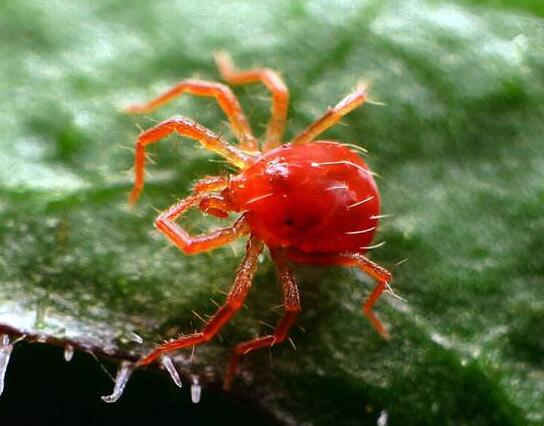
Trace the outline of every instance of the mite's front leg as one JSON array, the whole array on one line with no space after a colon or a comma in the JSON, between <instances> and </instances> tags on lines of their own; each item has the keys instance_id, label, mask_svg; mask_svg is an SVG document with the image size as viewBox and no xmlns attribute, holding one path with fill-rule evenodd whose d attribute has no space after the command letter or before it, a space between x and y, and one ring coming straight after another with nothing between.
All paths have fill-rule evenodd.
<instances>
[{"instance_id":1,"label":"mite's front leg","mask_svg":"<svg viewBox=\"0 0 544 426\"><path fill-rule=\"evenodd\" d=\"M139 197L144 185L145 150L148 145L155 143L167 136L173 133L177 133L182 136L196 140L202 144L204 148L214 152L222 156L233 165L242 169L248 167L251 163L250 157L228 143L208 129L191 120L184 117L176 117L162 122L140 134L137 141L136 146L134 164L135 176L134 185L129 197L129 203L135 203Z\"/></svg>"},{"instance_id":2,"label":"mite's front leg","mask_svg":"<svg viewBox=\"0 0 544 426\"><path fill-rule=\"evenodd\" d=\"M250 127L240 104L235 96L229 88L223 84L214 82L195 80L184 80L163 94L147 103L140 105L131 105L125 109L129 113L145 113L150 112L163 105L175 98L185 93L205 97L214 97L221 108L229 120L232 128L235 134L241 143L241 149L251 151L258 151L257 142L251 131Z\"/></svg>"},{"instance_id":3,"label":"mite's front leg","mask_svg":"<svg viewBox=\"0 0 544 426\"><path fill-rule=\"evenodd\" d=\"M223 79L230 84L237 85L249 84L259 82L263 84L270 92L272 96L271 117L266 132L266 140L263 149L266 152L280 145L285 128L288 108L289 96L287 87L278 73L268 68L259 68L241 71L236 70L229 56L223 52L218 52L215 56L216 62Z\"/></svg>"},{"instance_id":4,"label":"mite's front leg","mask_svg":"<svg viewBox=\"0 0 544 426\"><path fill-rule=\"evenodd\" d=\"M291 144L301 144L308 143L314 140L317 136L337 123L347 114L363 104L368 99L368 85L365 83L360 83L355 91L341 100L336 106L327 110L323 115L291 140Z\"/></svg>"}]
</instances>

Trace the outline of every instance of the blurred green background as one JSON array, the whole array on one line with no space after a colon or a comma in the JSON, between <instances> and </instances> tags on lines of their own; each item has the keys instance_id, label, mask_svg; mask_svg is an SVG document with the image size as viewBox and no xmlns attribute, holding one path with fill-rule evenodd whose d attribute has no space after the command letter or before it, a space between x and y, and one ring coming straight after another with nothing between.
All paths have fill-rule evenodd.
<instances>
[{"instance_id":1,"label":"blurred green background","mask_svg":"<svg viewBox=\"0 0 544 426\"><path fill-rule=\"evenodd\" d=\"M544 216L543 92L544 88L544 4L532 0L416 1L131 1L74 2L2 0L0 10L0 325L46 339L67 339L112 356L96 358L81 350L66 364L59 347L26 341L15 345L0 405L2 425L100 424L146 422L166 424L265 424L352 425L386 423L390 425L544 425L544 258L541 253ZM186 386L181 391L159 370L136 371L119 403L106 406L98 396L110 393L113 384L101 367L114 374L119 359L141 355L159 341L202 326L197 314L210 315L229 287L243 250L243 241L207 255L186 257L173 248L151 226L156 213L187 193L194 179L226 170L224 163L186 139L171 137L150 150L155 157L141 202L132 210L127 207L133 144L140 129L177 114L189 116L230 138L223 114L211 100L186 97L146 117L125 116L120 109L129 103L147 100L184 77L218 80L211 53L220 48L230 52L240 69L264 64L281 72L292 92L287 139L348 93L362 79L372 80L372 96L386 105L365 105L324 136L368 148L365 160L378 174L385 212L394 215L384 220L376 241L388 243L370 254L372 259L394 271L394 287L406 302L386 294L375 307L394 338L385 343L373 330L359 310L373 283L360 273L338 268L297 267L304 311L291 335L297 350L288 343L247 357L231 394L220 392L220 382L232 345L267 331L279 316L280 295L270 260L264 258L245 308L214 343L175 356ZM262 86L236 88L257 135L265 129L270 99ZM193 373L205 382L201 404L192 406L187 385ZM217 223L195 213L183 223L196 233ZM133 332L143 337L144 344L135 343Z\"/></svg>"}]
</instances>

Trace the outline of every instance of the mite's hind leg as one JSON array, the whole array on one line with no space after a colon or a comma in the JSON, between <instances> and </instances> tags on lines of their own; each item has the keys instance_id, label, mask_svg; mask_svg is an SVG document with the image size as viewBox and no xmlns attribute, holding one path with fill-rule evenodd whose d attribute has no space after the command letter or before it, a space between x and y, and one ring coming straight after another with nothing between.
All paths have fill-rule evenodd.
<instances>
[{"instance_id":1,"label":"mite's hind leg","mask_svg":"<svg viewBox=\"0 0 544 426\"><path fill-rule=\"evenodd\" d=\"M288 333L296 318L301 309L299 291L292 273L285 263L284 258L273 254L277 267L277 272L278 278L282 286L283 298L285 313L278 323L272 335L262 337L238 344L235 348L225 377L223 388L228 390L236 373L241 357L255 349L272 346L283 341L288 337Z\"/></svg>"},{"instance_id":2,"label":"mite's hind leg","mask_svg":"<svg viewBox=\"0 0 544 426\"><path fill-rule=\"evenodd\" d=\"M372 292L363 305L363 311L373 326L385 339L389 339L389 335L382 323L373 312L373 307L383 292L388 286L392 276L390 272L381 266L371 261L360 253L322 254L307 254L297 251L289 251L288 258L298 263L321 265L339 265L349 267L357 267L369 275L378 282Z\"/></svg>"},{"instance_id":3,"label":"mite's hind leg","mask_svg":"<svg viewBox=\"0 0 544 426\"><path fill-rule=\"evenodd\" d=\"M246 117L236 97L229 87L220 83L197 80L184 80L163 94L147 103L141 105L137 104L128 106L125 110L130 113L145 113L150 112L163 105L175 98L185 93L205 97L214 97L221 108L229 120L231 126L237 138L240 142L241 149L251 151L258 151L257 142L253 135Z\"/></svg>"},{"instance_id":4,"label":"mite's hind leg","mask_svg":"<svg viewBox=\"0 0 544 426\"><path fill-rule=\"evenodd\" d=\"M230 84L235 85L240 85L260 82L269 90L272 95L271 117L266 132L266 140L263 149L266 152L280 145L285 128L287 115L289 96L287 87L279 75L273 70L266 68L260 68L243 71L236 70L229 56L223 52L218 52L215 56L217 65L223 79Z\"/></svg>"},{"instance_id":5,"label":"mite's hind leg","mask_svg":"<svg viewBox=\"0 0 544 426\"><path fill-rule=\"evenodd\" d=\"M134 165L135 171L135 178L134 185L129 197L130 203L135 203L139 197L144 185L145 147L150 144L157 142L166 136L172 133L178 133L183 136L197 140L207 149L217 153L234 165L240 168L245 168L250 164L250 160L248 156L236 148L232 146L208 129L189 119L182 117L177 117L162 122L140 134L137 141L136 146Z\"/></svg>"},{"instance_id":6,"label":"mite's hind leg","mask_svg":"<svg viewBox=\"0 0 544 426\"><path fill-rule=\"evenodd\" d=\"M246 296L250 288L256 269L258 256L262 250L264 244L252 236L247 243L245 256L237 271L234 283L227 297L226 303L213 315L200 332L187 335L171 340L160 345L154 350L137 362L137 366L143 366L149 364L164 354L171 351L197 345L211 340L220 330L239 310L243 305Z\"/></svg>"},{"instance_id":7,"label":"mite's hind leg","mask_svg":"<svg viewBox=\"0 0 544 426\"><path fill-rule=\"evenodd\" d=\"M368 85L361 82L355 91L341 100L335 107L329 109L318 119L292 139L290 143L297 144L303 144L313 141L320 134L340 121L342 117L346 115L364 103L368 97Z\"/></svg>"}]
</instances>

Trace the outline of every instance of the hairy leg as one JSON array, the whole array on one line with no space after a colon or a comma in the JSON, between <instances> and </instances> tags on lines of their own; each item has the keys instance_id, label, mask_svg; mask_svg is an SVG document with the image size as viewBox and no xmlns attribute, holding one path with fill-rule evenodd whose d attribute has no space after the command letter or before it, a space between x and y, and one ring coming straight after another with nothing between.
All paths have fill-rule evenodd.
<instances>
[{"instance_id":1,"label":"hairy leg","mask_svg":"<svg viewBox=\"0 0 544 426\"><path fill-rule=\"evenodd\" d=\"M266 68L260 68L243 71L236 70L229 56L222 52L215 55L216 62L223 79L230 84L235 85L239 85L260 82L270 91L272 95L271 118L266 131L266 140L263 149L266 152L280 145L285 128L287 115L289 95L287 87L279 75L273 70Z\"/></svg>"},{"instance_id":2,"label":"hairy leg","mask_svg":"<svg viewBox=\"0 0 544 426\"><path fill-rule=\"evenodd\" d=\"M198 180L194 183L193 188L194 193L208 192L219 191L225 189L228 185L228 178L223 176L208 176Z\"/></svg>"},{"instance_id":3,"label":"hairy leg","mask_svg":"<svg viewBox=\"0 0 544 426\"><path fill-rule=\"evenodd\" d=\"M247 168L251 162L250 157L245 154L222 139L206 128L193 121L183 117L177 117L162 122L140 134L136 143L135 160L135 179L133 188L129 196L129 202L135 203L139 197L144 185L145 147L150 144L155 143L171 133L178 133L183 136L197 140L207 149L221 155L231 163L240 168Z\"/></svg>"},{"instance_id":4,"label":"hairy leg","mask_svg":"<svg viewBox=\"0 0 544 426\"><path fill-rule=\"evenodd\" d=\"M373 311L373 306L387 287L392 278L391 273L379 265L371 261L362 254L358 253L324 254L308 254L293 250L288 253L288 258L293 261L298 263L322 265L339 265L349 267L357 267L369 275L377 281L377 284L372 292L363 305L363 311L371 322L373 326L385 339L389 339L389 334L381 322L376 316Z\"/></svg>"},{"instance_id":5,"label":"hairy leg","mask_svg":"<svg viewBox=\"0 0 544 426\"><path fill-rule=\"evenodd\" d=\"M340 121L342 117L346 115L361 105L367 100L368 94L368 85L362 82L355 91L341 100L335 107L329 109L318 119L292 139L290 143L297 144L303 144L313 141L320 134Z\"/></svg>"},{"instance_id":6,"label":"hairy leg","mask_svg":"<svg viewBox=\"0 0 544 426\"><path fill-rule=\"evenodd\" d=\"M228 185L228 178L221 176L209 176L196 182L193 186L193 194L203 193L201 199L198 204L198 208L205 213L220 218L224 219L228 217L230 211L232 211L232 206L222 195L212 195L211 193L225 189Z\"/></svg>"},{"instance_id":7,"label":"hairy leg","mask_svg":"<svg viewBox=\"0 0 544 426\"><path fill-rule=\"evenodd\" d=\"M236 136L239 140L241 149L251 151L258 151L257 141L253 135L246 117L237 99L228 86L220 83L197 80L184 80L179 83L163 94L147 103L131 105L126 108L126 111L130 113L145 113L150 112L163 105L175 98L185 93L191 94L197 96L210 97L214 97L221 108L227 117Z\"/></svg>"},{"instance_id":8,"label":"hairy leg","mask_svg":"<svg viewBox=\"0 0 544 426\"><path fill-rule=\"evenodd\" d=\"M273 256L277 266L277 270L278 278L282 286L283 298L285 313L278 323L273 334L258 338L238 344L235 348L225 378L223 388L226 390L230 389L231 383L236 373L241 357L256 349L266 347L270 347L277 343L281 343L288 337L288 333L296 318L301 309L299 291L292 273L286 264L284 258L273 253Z\"/></svg>"},{"instance_id":9,"label":"hairy leg","mask_svg":"<svg viewBox=\"0 0 544 426\"><path fill-rule=\"evenodd\" d=\"M250 231L246 219L243 215L230 226L213 231L209 234L197 236L192 236L175 222L183 213L193 206L197 206L202 210L219 217L225 217L230 207L221 196L211 196L206 193L196 193L180 201L157 217L155 224L156 228L167 236L171 242L177 246L180 250L189 255L209 251L229 243Z\"/></svg>"},{"instance_id":10,"label":"hairy leg","mask_svg":"<svg viewBox=\"0 0 544 426\"><path fill-rule=\"evenodd\" d=\"M234 283L227 297L226 303L213 315L200 332L187 335L165 342L147 355L139 360L137 365L142 366L149 364L164 354L171 351L197 345L211 340L220 330L237 312L242 306L249 289L257 267L257 259L263 247L262 242L251 236L247 244L245 256L237 271Z\"/></svg>"}]
</instances>

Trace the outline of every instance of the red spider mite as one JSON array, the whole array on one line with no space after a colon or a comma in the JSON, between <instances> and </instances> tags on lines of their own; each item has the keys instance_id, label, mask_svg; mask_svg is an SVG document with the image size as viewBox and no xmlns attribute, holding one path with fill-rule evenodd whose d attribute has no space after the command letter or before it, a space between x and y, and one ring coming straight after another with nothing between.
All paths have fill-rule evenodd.
<instances>
[{"instance_id":1,"label":"red spider mite","mask_svg":"<svg viewBox=\"0 0 544 426\"><path fill-rule=\"evenodd\" d=\"M364 256L370 245L378 224L380 212L380 197L372 174L363 160L353 151L340 143L314 140L317 136L367 100L367 87L363 84L291 140L289 144L282 144L288 106L288 89L278 74L267 67L238 72L226 54L216 54L216 61L223 80L234 85L261 83L272 93L271 117L261 151L238 101L232 91L224 84L198 80L184 80L162 95L145 104L128 106L127 111L131 113L149 112L183 94L214 97L228 118L239 143L236 147L201 125L185 117L177 117L164 121L140 134L136 144L135 157L135 181L129 200L135 204L144 186L145 147L173 133L197 140L207 149L220 155L240 170L237 175L208 177L196 182L192 194L173 205L155 220L155 226L185 254L197 254L223 246L244 235L249 235L245 255L239 267L226 301L198 332L167 341L139 360L137 366L148 365L168 352L210 341L242 306L256 271L258 257L266 244L276 265L278 279L282 286L284 313L272 334L236 345L224 380L224 388L229 389L241 357L258 348L270 347L285 340L301 308L299 293L290 264L340 265L359 268L378 282L363 306L363 310L376 330L386 339L389 334L371 309L392 278L390 273ZM216 230L207 235L191 236L175 221L192 206L220 218L226 218L229 212L240 213L239 218L230 226Z\"/></svg>"}]
</instances>

